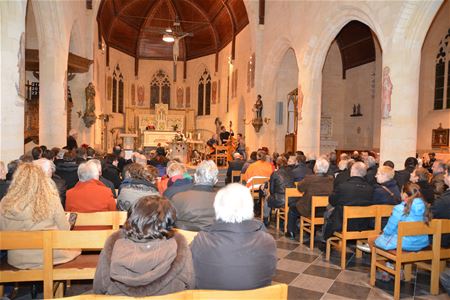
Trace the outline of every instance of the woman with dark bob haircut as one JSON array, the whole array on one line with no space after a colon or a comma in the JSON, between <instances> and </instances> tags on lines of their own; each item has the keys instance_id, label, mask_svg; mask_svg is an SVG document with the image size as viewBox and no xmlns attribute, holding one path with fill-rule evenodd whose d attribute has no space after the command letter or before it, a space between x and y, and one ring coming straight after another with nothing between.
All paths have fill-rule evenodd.
<instances>
[{"instance_id":1,"label":"woman with dark bob haircut","mask_svg":"<svg viewBox=\"0 0 450 300\"><path fill-rule=\"evenodd\" d=\"M192 257L187 241L181 234L174 232L172 228L176 218L176 211L167 199L159 196L146 196L139 199L128 211L128 217L122 229L112 234L107 240L99 258L93 285L95 294L122 295L137 297L168 294L195 287L195 281Z\"/></svg>"}]
</instances>

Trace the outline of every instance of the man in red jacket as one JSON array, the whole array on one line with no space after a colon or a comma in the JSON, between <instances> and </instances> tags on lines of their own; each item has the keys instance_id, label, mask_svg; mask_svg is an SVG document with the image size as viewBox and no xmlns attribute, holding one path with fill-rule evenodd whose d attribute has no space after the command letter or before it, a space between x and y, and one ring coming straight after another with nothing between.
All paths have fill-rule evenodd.
<instances>
[{"instance_id":1,"label":"man in red jacket","mask_svg":"<svg viewBox=\"0 0 450 300\"><path fill-rule=\"evenodd\" d=\"M116 204L112 194L111 190L99 181L99 172L97 167L93 163L87 162L79 165L78 172L79 182L71 189L67 191L66 198L66 211L75 212L88 212L111 211L116 211Z\"/></svg>"}]
</instances>

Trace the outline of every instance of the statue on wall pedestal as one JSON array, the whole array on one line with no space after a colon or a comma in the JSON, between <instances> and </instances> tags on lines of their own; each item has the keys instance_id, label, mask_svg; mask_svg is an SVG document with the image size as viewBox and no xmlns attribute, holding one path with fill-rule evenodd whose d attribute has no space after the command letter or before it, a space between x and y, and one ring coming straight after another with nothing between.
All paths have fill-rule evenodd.
<instances>
[{"instance_id":1,"label":"statue on wall pedestal","mask_svg":"<svg viewBox=\"0 0 450 300\"><path fill-rule=\"evenodd\" d=\"M262 96L258 94L256 103L254 105L253 112L254 110L256 114L256 118L262 118L262 113L263 107Z\"/></svg>"},{"instance_id":2,"label":"statue on wall pedestal","mask_svg":"<svg viewBox=\"0 0 450 300\"><path fill-rule=\"evenodd\" d=\"M263 106L262 97L263 96L259 95L257 96L257 100L252 109L255 113L255 117L252 121L252 124L255 129L256 132L260 132L259 131L263 124L262 114Z\"/></svg>"},{"instance_id":3,"label":"statue on wall pedestal","mask_svg":"<svg viewBox=\"0 0 450 300\"><path fill-rule=\"evenodd\" d=\"M391 97L392 93L393 85L390 78L390 69L387 65L383 70L382 81L382 110L381 115L382 119L385 119L390 118L391 104Z\"/></svg>"},{"instance_id":4,"label":"statue on wall pedestal","mask_svg":"<svg viewBox=\"0 0 450 300\"><path fill-rule=\"evenodd\" d=\"M86 127L89 128L95 123L97 116L96 118L95 109L95 94L96 96L95 88L92 82L90 82L86 88L85 90L86 102L86 106L85 111L83 117L82 117Z\"/></svg>"}]
</instances>

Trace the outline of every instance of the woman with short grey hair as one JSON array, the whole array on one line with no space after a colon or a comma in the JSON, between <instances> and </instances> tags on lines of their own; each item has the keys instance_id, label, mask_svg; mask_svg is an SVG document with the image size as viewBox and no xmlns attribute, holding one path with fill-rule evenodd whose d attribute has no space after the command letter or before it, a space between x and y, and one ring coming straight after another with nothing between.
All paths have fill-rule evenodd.
<instances>
[{"instance_id":1,"label":"woman with short grey hair","mask_svg":"<svg viewBox=\"0 0 450 300\"><path fill-rule=\"evenodd\" d=\"M194 175L194 182L197 186L197 184L202 185L212 185L212 186L216 184L218 180L217 175L218 177L218 169L216 165L213 161L209 160L203 160L197 167L196 171Z\"/></svg>"}]
</instances>

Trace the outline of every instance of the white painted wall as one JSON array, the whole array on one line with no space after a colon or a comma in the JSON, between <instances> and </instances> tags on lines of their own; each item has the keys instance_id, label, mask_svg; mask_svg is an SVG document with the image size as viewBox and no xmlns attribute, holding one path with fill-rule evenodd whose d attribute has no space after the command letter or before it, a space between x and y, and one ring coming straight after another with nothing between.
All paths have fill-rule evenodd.
<instances>
[{"instance_id":1,"label":"white painted wall","mask_svg":"<svg viewBox=\"0 0 450 300\"><path fill-rule=\"evenodd\" d=\"M436 60L436 56L438 52L439 43L445 36L450 27L450 1L446 1L439 11L429 30L422 48L422 56L420 68L420 80L418 120L417 141L417 149L419 153L431 151L432 129L438 128L441 122L443 128L450 128L450 107L442 110L434 110L435 68ZM434 151L439 149L432 149Z\"/></svg>"}]
</instances>

